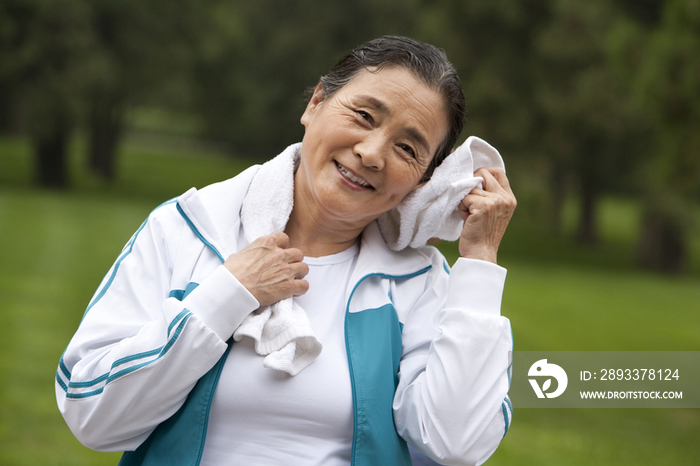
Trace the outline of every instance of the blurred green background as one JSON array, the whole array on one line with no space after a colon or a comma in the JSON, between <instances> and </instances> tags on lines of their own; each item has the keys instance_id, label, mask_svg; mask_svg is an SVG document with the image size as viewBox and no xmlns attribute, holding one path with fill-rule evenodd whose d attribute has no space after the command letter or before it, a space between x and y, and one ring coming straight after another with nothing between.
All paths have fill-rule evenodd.
<instances>
[{"instance_id":1,"label":"blurred green background","mask_svg":"<svg viewBox=\"0 0 700 466\"><path fill-rule=\"evenodd\" d=\"M462 137L475 134L494 144L503 154L519 205L498 257L509 270L503 310L513 323L515 350L700 350L700 0L470 0L277 1L171 0L0 0L0 435L0 465L114 465L120 455L92 452L76 442L57 411L53 390L56 365L97 285L125 243L154 206L187 190L235 175L250 164L265 161L302 136L303 94L346 50L381 34L409 35L444 48L460 73L468 104L468 120ZM488 465L683 465L700 463L700 409L519 410L516 405L513 426ZM455 244L441 244L451 263L456 257Z\"/></svg>"}]
</instances>

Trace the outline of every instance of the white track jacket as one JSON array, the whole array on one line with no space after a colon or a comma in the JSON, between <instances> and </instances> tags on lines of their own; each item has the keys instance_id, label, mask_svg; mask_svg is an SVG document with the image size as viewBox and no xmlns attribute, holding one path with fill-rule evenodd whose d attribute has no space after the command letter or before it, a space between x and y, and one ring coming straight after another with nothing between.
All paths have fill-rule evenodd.
<instances>
[{"instance_id":1,"label":"white track jacket","mask_svg":"<svg viewBox=\"0 0 700 466\"><path fill-rule=\"evenodd\" d=\"M59 363L55 383L58 406L74 435L87 447L105 451L126 451L121 464L198 465L203 450L209 409L222 364L232 344L231 335L246 315L257 308L257 301L221 264L238 246L240 204L258 167L253 167L234 178L197 191L193 189L156 209L128 242L93 297L79 327ZM410 465L405 440L443 465L480 465L493 453L511 424L512 410L508 397L512 336L509 320L499 314L506 269L487 262L459 258L451 272L442 255L433 246L392 252L385 243L375 222L364 230L359 255L350 283L337 289L347 300L345 337L353 392L354 420L352 465Z\"/></svg>"}]
</instances>

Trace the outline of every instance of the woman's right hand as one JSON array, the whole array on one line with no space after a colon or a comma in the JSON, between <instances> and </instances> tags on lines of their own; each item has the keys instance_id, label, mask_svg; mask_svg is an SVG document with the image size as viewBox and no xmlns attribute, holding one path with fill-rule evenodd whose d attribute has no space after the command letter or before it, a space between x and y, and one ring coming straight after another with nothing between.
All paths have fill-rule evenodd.
<instances>
[{"instance_id":1,"label":"woman's right hand","mask_svg":"<svg viewBox=\"0 0 700 466\"><path fill-rule=\"evenodd\" d=\"M301 295L307 292L310 284L302 278L309 272L308 265L303 262L303 255L300 249L288 248L290 238L284 233L279 232L258 238L239 252L230 255L224 265L234 276L256 299L261 307L273 304L288 297Z\"/></svg>"},{"instance_id":2,"label":"woman's right hand","mask_svg":"<svg viewBox=\"0 0 700 466\"><path fill-rule=\"evenodd\" d=\"M517 205L517 201L511 189L509 181L502 168L484 167L475 171L474 175L483 177L482 188L476 187L462 200L459 206L459 213L465 221L459 241L459 250L462 257L489 261L495 264L497 263L497 252L503 235Z\"/></svg>"}]
</instances>

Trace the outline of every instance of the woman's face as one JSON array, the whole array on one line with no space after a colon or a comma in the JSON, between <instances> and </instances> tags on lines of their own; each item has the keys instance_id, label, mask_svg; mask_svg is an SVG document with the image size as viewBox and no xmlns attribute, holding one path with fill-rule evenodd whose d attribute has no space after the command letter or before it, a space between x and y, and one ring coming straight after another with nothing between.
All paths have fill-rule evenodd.
<instances>
[{"instance_id":1,"label":"woman's face","mask_svg":"<svg viewBox=\"0 0 700 466\"><path fill-rule=\"evenodd\" d=\"M416 187L448 131L447 115L443 98L404 68L392 67L377 72L361 71L357 76L328 99L324 99L322 90L318 86L300 120L306 129L301 151L301 162L295 178L295 185L301 200L318 208L325 218L345 223L352 227L362 227L395 206Z\"/></svg>"}]
</instances>

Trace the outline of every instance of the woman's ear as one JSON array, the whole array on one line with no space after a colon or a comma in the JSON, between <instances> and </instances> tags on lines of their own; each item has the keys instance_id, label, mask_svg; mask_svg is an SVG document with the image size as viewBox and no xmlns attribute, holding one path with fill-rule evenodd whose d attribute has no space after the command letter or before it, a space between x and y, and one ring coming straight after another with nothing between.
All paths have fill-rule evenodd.
<instances>
[{"instance_id":1,"label":"woman's ear","mask_svg":"<svg viewBox=\"0 0 700 466\"><path fill-rule=\"evenodd\" d=\"M302 125L307 126L310 122L319 105L323 102L324 96L323 85L319 82L316 87L307 105L305 110L300 119Z\"/></svg>"}]
</instances>

